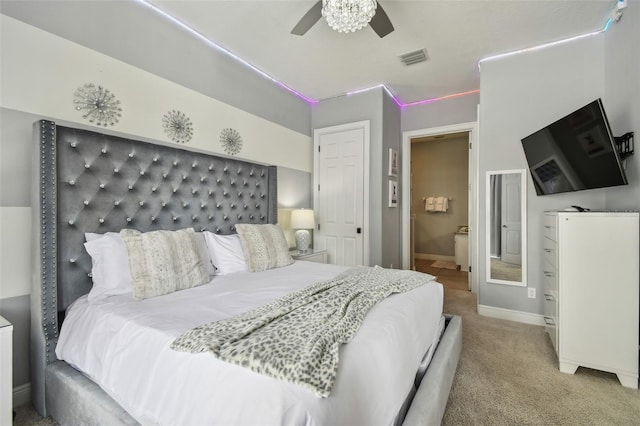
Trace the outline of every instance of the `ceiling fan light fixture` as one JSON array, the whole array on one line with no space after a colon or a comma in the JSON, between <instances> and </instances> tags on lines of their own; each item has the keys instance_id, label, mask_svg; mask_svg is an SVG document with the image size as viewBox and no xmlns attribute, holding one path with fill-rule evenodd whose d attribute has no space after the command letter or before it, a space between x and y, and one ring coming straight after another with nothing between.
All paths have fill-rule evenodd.
<instances>
[{"instance_id":1,"label":"ceiling fan light fixture","mask_svg":"<svg viewBox=\"0 0 640 426\"><path fill-rule=\"evenodd\" d=\"M353 32L363 28L369 23L375 14L377 6L377 0L322 0L322 14L330 27L339 32Z\"/></svg>"}]
</instances>

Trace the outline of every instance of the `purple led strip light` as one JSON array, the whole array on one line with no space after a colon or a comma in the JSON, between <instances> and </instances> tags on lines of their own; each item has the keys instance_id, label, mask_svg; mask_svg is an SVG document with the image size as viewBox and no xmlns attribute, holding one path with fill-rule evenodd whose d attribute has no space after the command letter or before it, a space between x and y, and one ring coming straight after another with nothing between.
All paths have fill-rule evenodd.
<instances>
[{"instance_id":1,"label":"purple led strip light","mask_svg":"<svg viewBox=\"0 0 640 426\"><path fill-rule=\"evenodd\" d=\"M349 92L344 95L349 96L380 88L384 89L399 107L403 108L407 107L420 105L433 103L438 101L472 94L479 93L479 90L474 90L458 93L443 96L414 102L406 103L401 102L397 96L395 96L387 86L383 84L378 85L374 86Z\"/></svg>"}]
</instances>

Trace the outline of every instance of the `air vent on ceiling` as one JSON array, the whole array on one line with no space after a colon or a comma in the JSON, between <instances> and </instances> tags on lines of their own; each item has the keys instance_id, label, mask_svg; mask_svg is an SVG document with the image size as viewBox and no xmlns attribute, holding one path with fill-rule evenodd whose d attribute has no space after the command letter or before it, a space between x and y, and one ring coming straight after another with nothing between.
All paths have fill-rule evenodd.
<instances>
[{"instance_id":1,"label":"air vent on ceiling","mask_svg":"<svg viewBox=\"0 0 640 426\"><path fill-rule=\"evenodd\" d=\"M428 57L427 53L425 49L421 49L416 51L415 51L404 54L400 56L400 59L404 65L408 66L427 61Z\"/></svg>"}]
</instances>

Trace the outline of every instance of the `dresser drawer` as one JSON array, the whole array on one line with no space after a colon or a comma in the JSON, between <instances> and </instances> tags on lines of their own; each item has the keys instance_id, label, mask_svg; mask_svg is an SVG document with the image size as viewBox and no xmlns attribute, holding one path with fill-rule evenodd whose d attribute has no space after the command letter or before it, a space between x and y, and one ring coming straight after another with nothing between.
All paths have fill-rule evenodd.
<instances>
[{"instance_id":1,"label":"dresser drawer","mask_svg":"<svg viewBox=\"0 0 640 426\"><path fill-rule=\"evenodd\" d=\"M543 287L545 293L558 293L558 282L557 271L554 267L553 269L546 261L543 270L543 275L544 289Z\"/></svg>"},{"instance_id":2,"label":"dresser drawer","mask_svg":"<svg viewBox=\"0 0 640 426\"><path fill-rule=\"evenodd\" d=\"M544 316L552 318L556 322L558 307L557 292L550 290L545 289L543 297L544 297Z\"/></svg>"},{"instance_id":3,"label":"dresser drawer","mask_svg":"<svg viewBox=\"0 0 640 426\"><path fill-rule=\"evenodd\" d=\"M544 218L543 230L543 235L548 238L555 242L558 240L557 235L557 215L545 215Z\"/></svg>"},{"instance_id":4,"label":"dresser drawer","mask_svg":"<svg viewBox=\"0 0 640 426\"><path fill-rule=\"evenodd\" d=\"M552 266L553 270L557 268L557 246L556 242L544 236L543 243L543 258L545 262L545 269L547 263Z\"/></svg>"}]
</instances>

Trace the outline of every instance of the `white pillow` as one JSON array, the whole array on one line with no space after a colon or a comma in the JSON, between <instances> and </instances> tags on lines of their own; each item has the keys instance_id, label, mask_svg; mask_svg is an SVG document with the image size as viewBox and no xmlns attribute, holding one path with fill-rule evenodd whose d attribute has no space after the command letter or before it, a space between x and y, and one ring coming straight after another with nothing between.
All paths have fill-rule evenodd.
<instances>
[{"instance_id":1,"label":"white pillow","mask_svg":"<svg viewBox=\"0 0 640 426\"><path fill-rule=\"evenodd\" d=\"M96 301L109 296L132 293L131 277L129 269L127 248L118 233L109 232L105 234L86 233L85 237L87 241L84 245L92 260L92 277L93 285L88 295L88 300L91 302Z\"/></svg>"},{"instance_id":2,"label":"white pillow","mask_svg":"<svg viewBox=\"0 0 640 426\"><path fill-rule=\"evenodd\" d=\"M236 272L247 271L247 265L238 234L224 235L220 235L207 231L203 231L211 259L216 269L216 275L224 275Z\"/></svg>"},{"instance_id":3,"label":"white pillow","mask_svg":"<svg viewBox=\"0 0 640 426\"><path fill-rule=\"evenodd\" d=\"M195 240L199 256L202 262L205 266L210 279L212 279L215 274L215 268L211 260L203 232L195 232Z\"/></svg>"}]
</instances>

